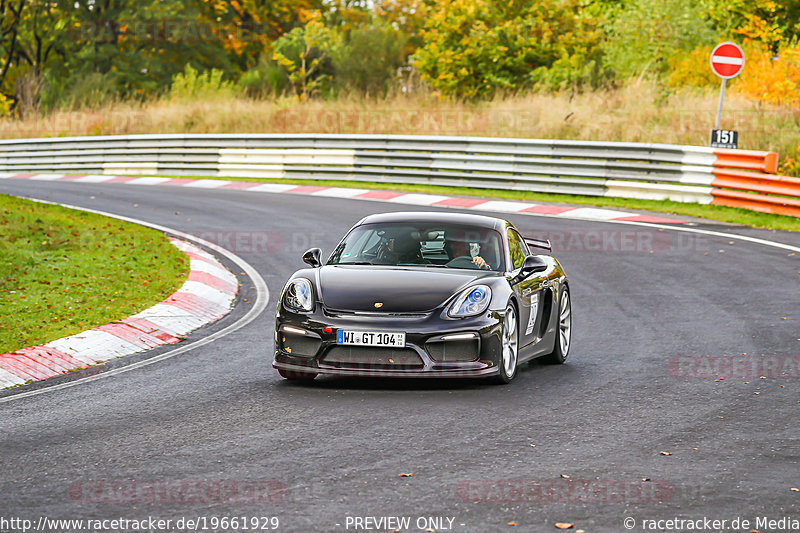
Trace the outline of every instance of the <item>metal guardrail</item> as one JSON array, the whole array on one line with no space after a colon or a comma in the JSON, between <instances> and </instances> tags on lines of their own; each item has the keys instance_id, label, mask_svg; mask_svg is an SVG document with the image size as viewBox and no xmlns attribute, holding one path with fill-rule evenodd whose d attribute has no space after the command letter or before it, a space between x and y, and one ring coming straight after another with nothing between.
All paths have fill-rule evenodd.
<instances>
[{"instance_id":1,"label":"metal guardrail","mask_svg":"<svg viewBox=\"0 0 800 533\"><path fill-rule=\"evenodd\" d=\"M372 135L244 134L189 134L185 135L142 135L0 140L0 172L249 177L273 179L315 179L443 185L598 196L610 196L720 204L800 216L800 179L769 176L777 170L776 153L660 144L467 137Z\"/></svg>"}]
</instances>

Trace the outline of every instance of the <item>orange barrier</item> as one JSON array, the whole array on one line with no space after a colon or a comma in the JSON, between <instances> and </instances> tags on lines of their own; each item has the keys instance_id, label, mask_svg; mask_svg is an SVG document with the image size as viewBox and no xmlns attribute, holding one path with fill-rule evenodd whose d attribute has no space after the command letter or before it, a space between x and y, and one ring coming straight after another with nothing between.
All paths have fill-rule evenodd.
<instances>
[{"instance_id":1,"label":"orange barrier","mask_svg":"<svg viewBox=\"0 0 800 533\"><path fill-rule=\"evenodd\" d=\"M774 152L770 152L732 149L714 149L713 152L717 157L713 164L716 167L735 168L753 170L769 173L773 173L777 172L778 162L778 154Z\"/></svg>"},{"instance_id":2,"label":"orange barrier","mask_svg":"<svg viewBox=\"0 0 800 533\"><path fill-rule=\"evenodd\" d=\"M734 170L714 170L715 178L712 182L712 204L743 208L760 212L786 215L800 217L800 178L771 175Z\"/></svg>"},{"instance_id":3,"label":"orange barrier","mask_svg":"<svg viewBox=\"0 0 800 533\"><path fill-rule=\"evenodd\" d=\"M779 195L800 197L800 178L792 177L778 176L767 174L762 174L733 170L714 170L715 179L711 183L712 187L717 187L747 191L751 191Z\"/></svg>"},{"instance_id":4,"label":"orange barrier","mask_svg":"<svg viewBox=\"0 0 800 533\"><path fill-rule=\"evenodd\" d=\"M741 208L766 213L786 215L796 217L800 217L800 199L771 196L721 189L714 189L711 193L714 198L711 203L713 205L720 205Z\"/></svg>"}]
</instances>

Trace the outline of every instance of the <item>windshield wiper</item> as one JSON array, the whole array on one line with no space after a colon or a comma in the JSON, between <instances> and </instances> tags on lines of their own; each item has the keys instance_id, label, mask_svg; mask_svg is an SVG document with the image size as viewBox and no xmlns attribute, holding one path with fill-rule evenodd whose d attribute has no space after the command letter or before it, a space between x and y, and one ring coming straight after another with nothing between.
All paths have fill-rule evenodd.
<instances>
[{"instance_id":1,"label":"windshield wiper","mask_svg":"<svg viewBox=\"0 0 800 533\"><path fill-rule=\"evenodd\" d=\"M351 262L344 262L336 263L339 265L374 265L374 263L367 261L353 261Z\"/></svg>"}]
</instances>

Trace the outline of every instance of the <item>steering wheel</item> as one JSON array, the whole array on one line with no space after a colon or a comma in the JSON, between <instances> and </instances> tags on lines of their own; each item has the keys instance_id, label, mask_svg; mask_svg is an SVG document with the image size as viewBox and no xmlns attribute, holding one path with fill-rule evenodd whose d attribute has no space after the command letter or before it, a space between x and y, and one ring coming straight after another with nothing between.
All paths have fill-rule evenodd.
<instances>
[{"instance_id":1,"label":"steering wheel","mask_svg":"<svg viewBox=\"0 0 800 533\"><path fill-rule=\"evenodd\" d=\"M454 258L447 262L445 266L449 267L458 268L467 268L478 269L479 267L473 262L473 258L469 256L459 256Z\"/></svg>"},{"instance_id":2,"label":"steering wheel","mask_svg":"<svg viewBox=\"0 0 800 533\"><path fill-rule=\"evenodd\" d=\"M384 242L379 245L375 256L377 260L388 263L394 262L398 254L390 250L388 242Z\"/></svg>"}]
</instances>

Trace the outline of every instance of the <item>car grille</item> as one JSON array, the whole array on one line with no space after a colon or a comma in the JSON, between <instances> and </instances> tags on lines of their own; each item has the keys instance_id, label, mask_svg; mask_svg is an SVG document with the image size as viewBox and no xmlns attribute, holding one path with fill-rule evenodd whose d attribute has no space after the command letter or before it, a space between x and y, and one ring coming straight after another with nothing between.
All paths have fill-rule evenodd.
<instances>
[{"instance_id":1,"label":"car grille","mask_svg":"<svg viewBox=\"0 0 800 533\"><path fill-rule=\"evenodd\" d=\"M423 368L424 364L419 355L412 348L389 348L358 346L332 346L323 358L321 363L339 368L363 368L395 370Z\"/></svg>"},{"instance_id":2,"label":"car grille","mask_svg":"<svg viewBox=\"0 0 800 533\"><path fill-rule=\"evenodd\" d=\"M426 349L431 358L437 362L469 362L476 361L479 357L479 338L473 339L427 342Z\"/></svg>"},{"instance_id":3,"label":"car grille","mask_svg":"<svg viewBox=\"0 0 800 533\"><path fill-rule=\"evenodd\" d=\"M322 341L317 338L308 336L289 333L284 331L279 333L280 343L282 350L295 356L315 356L320 347Z\"/></svg>"}]
</instances>

